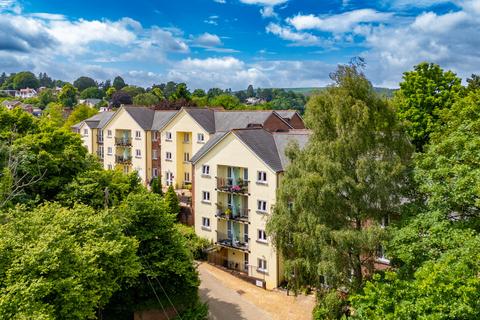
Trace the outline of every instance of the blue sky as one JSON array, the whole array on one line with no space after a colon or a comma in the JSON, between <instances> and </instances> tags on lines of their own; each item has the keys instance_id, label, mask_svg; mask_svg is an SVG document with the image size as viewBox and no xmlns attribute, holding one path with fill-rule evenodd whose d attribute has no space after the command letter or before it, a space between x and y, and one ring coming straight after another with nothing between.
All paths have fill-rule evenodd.
<instances>
[{"instance_id":1,"label":"blue sky","mask_svg":"<svg viewBox=\"0 0 480 320\"><path fill-rule=\"evenodd\" d=\"M161 1L143 0L130 1L96 0L68 1L60 0L0 0L0 71L13 72L24 70L47 73L56 78L72 80L84 74L100 81L122 75L128 83L146 86L171 80L186 82L190 89L215 87L241 89L251 84L257 87L291 87L322 86L329 83L328 75L340 63L346 63L354 56L365 57L367 64L366 74L376 86L396 87L404 71L409 70L420 61L431 61L456 72L463 78L480 71L480 0L391 0L364 1L344 0L222 0Z\"/></svg>"}]
</instances>

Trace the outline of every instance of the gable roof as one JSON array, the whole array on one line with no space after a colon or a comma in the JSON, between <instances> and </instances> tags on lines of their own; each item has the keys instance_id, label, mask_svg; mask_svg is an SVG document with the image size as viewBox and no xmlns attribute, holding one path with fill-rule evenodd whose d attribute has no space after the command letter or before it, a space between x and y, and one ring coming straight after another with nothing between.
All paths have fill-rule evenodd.
<instances>
[{"instance_id":1,"label":"gable roof","mask_svg":"<svg viewBox=\"0 0 480 320\"><path fill-rule=\"evenodd\" d=\"M151 130L158 131L176 115L178 111L160 110L156 110L154 113L154 117L152 125Z\"/></svg>"},{"instance_id":2,"label":"gable roof","mask_svg":"<svg viewBox=\"0 0 480 320\"><path fill-rule=\"evenodd\" d=\"M154 118L154 115L155 111L151 109L146 107L134 106L125 106L124 109L138 124L142 129L146 130L150 130L152 126Z\"/></svg>"},{"instance_id":3,"label":"gable roof","mask_svg":"<svg viewBox=\"0 0 480 320\"><path fill-rule=\"evenodd\" d=\"M277 114L271 110L245 110L243 111L219 111L215 112L215 128L217 132L222 131L228 131L234 129L246 128L252 124L256 124L263 125L267 120L267 119L273 115L276 116L288 126L291 127L284 119Z\"/></svg>"},{"instance_id":4,"label":"gable roof","mask_svg":"<svg viewBox=\"0 0 480 320\"><path fill-rule=\"evenodd\" d=\"M291 119L292 119L295 114L297 114L297 111L293 110L276 110L274 111L282 117L282 118Z\"/></svg>"},{"instance_id":5,"label":"gable roof","mask_svg":"<svg viewBox=\"0 0 480 320\"><path fill-rule=\"evenodd\" d=\"M110 111L106 111L97 114L76 124L71 127L74 128L79 128L85 123L89 127L92 129L99 128L103 128L108 121L112 118L115 112Z\"/></svg>"},{"instance_id":6,"label":"gable roof","mask_svg":"<svg viewBox=\"0 0 480 320\"><path fill-rule=\"evenodd\" d=\"M289 162L285 154L285 149L291 141L297 141L302 149L308 141L309 135L309 130L292 130L288 132L274 133L269 132L261 128L248 128L246 129L235 129L228 132L217 133L192 157L191 162L195 164L215 146L227 136L232 133L245 144L249 148L269 167L276 172L284 171Z\"/></svg>"},{"instance_id":7,"label":"gable roof","mask_svg":"<svg viewBox=\"0 0 480 320\"><path fill-rule=\"evenodd\" d=\"M195 107L197 108L185 108L184 110L201 126L208 132L213 134L216 130L215 123L215 117L214 115L215 111L214 109L206 108L201 108Z\"/></svg>"}]
</instances>

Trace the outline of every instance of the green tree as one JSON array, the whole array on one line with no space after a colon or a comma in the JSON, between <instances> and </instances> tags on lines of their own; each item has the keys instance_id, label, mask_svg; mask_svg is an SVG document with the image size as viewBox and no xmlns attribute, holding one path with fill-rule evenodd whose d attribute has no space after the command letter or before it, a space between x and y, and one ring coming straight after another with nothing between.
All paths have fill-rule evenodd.
<instances>
[{"instance_id":1,"label":"green tree","mask_svg":"<svg viewBox=\"0 0 480 320\"><path fill-rule=\"evenodd\" d=\"M255 92L253 86L250 84L247 89L246 92L246 97L248 98L255 97Z\"/></svg>"},{"instance_id":2,"label":"green tree","mask_svg":"<svg viewBox=\"0 0 480 320\"><path fill-rule=\"evenodd\" d=\"M151 191L154 193L161 195L163 195L162 187L161 182L161 180L157 177L156 177L152 179L151 186Z\"/></svg>"},{"instance_id":3,"label":"green tree","mask_svg":"<svg viewBox=\"0 0 480 320\"><path fill-rule=\"evenodd\" d=\"M163 91L160 88L156 87L152 89L151 93L152 93L160 100L166 99L165 98Z\"/></svg>"},{"instance_id":4,"label":"green tree","mask_svg":"<svg viewBox=\"0 0 480 320\"><path fill-rule=\"evenodd\" d=\"M180 211L180 206L178 196L175 191L172 185L170 185L164 197L164 200L167 213L177 216Z\"/></svg>"},{"instance_id":5,"label":"green tree","mask_svg":"<svg viewBox=\"0 0 480 320\"><path fill-rule=\"evenodd\" d=\"M133 172L127 175L120 171L114 170L103 170L99 168L92 169L81 173L77 176L67 185L64 188L57 198L61 203L68 206L72 206L76 203L84 204L97 209L114 207L120 205L124 199L126 199L128 195L141 189L140 181L136 172Z\"/></svg>"},{"instance_id":6,"label":"green tree","mask_svg":"<svg viewBox=\"0 0 480 320\"><path fill-rule=\"evenodd\" d=\"M73 86L76 87L79 92L81 92L88 88L95 87L93 88L98 88L98 86L97 82L93 79L89 77L81 76L83 77L80 77L73 82Z\"/></svg>"},{"instance_id":7,"label":"green tree","mask_svg":"<svg viewBox=\"0 0 480 320\"><path fill-rule=\"evenodd\" d=\"M38 102L40 108L44 109L48 106L47 105L53 102L57 102L57 98L52 89L48 88L46 88L41 91L38 96L39 102L39 104Z\"/></svg>"},{"instance_id":8,"label":"green tree","mask_svg":"<svg viewBox=\"0 0 480 320\"><path fill-rule=\"evenodd\" d=\"M13 78L13 88L17 90L21 89L30 88L37 89L39 86L39 82L35 75L33 73L24 71L25 72L20 72L16 74Z\"/></svg>"},{"instance_id":9,"label":"green tree","mask_svg":"<svg viewBox=\"0 0 480 320\"><path fill-rule=\"evenodd\" d=\"M86 105L81 104L74 107L73 111L72 111L63 125L65 129L70 130L71 126L72 126L80 122L93 116L98 113L98 109L92 108Z\"/></svg>"},{"instance_id":10,"label":"green tree","mask_svg":"<svg viewBox=\"0 0 480 320\"><path fill-rule=\"evenodd\" d=\"M475 91L479 89L480 89L480 76L476 74L472 74L471 77L466 80L467 84L467 90L471 91Z\"/></svg>"},{"instance_id":11,"label":"green tree","mask_svg":"<svg viewBox=\"0 0 480 320\"><path fill-rule=\"evenodd\" d=\"M111 99L112 95L118 91L114 88L116 87L111 87L107 89L106 93L106 97L110 99Z\"/></svg>"},{"instance_id":12,"label":"green tree","mask_svg":"<svg viewBox=\"0 0 480 320\"><path fill-rule=\"evenodd\" d=\"M142 93L137 95L133 98L133 102L135 105L146 106L150 106L159 104L160 100L159 99L155 94L151 93Z\"/></svg>"},{"instance_id":13,"label":"green tree","mask_svg":"<svg viewBox=\"0 0 480 320\"><path fill-rule=\"evenodd\" d=\"M140 94L141 94L145 93L145 89L141 87L132 85L130 85L122 88L122 91L125 92L131 96L132 98Z\"/></svg>"},{"instance_id":14,"label":"green tree","mask_svg":"<svg viewBox=\"0 0 480 320\"><path fill-rule=\"evenodd\" d=\"M176 90L175 91L170 97L171 100L178 100L180 99L191 100L191 95L185 83L181 83L176 86Z\"/></svg>"},{"instance_id":15,"label":"green tree","mask_svg":"<svg viewBox=\"0 0 480 320\"><path fill-rule=\"evenodd\" d=\"M58 97L59 102L65 107L72 108L77 102L77 96L76 98L77 93L77 89L72 85L68 83L64 85L59 94Z\"/></svg>"},{"instance_id":16,"label":"green tree","mask_svg":"<svg viewBox=\"0 0 480 320\"><path fill-rule=\"evenodd\" d=\"M122 77L118 76L114 78L112 86L118 91L125 87L126 85Z\"/></svg>"},{"instance_id":17,"label":"green tree","mask_svg":"<svg viewBox=\"0 0 480 320\"><path fill-rule=\"evenodd\" d=\"M124 235L122 219L117 214L113 215L109 212L97 212L85 206L77 206L72 209L63 208L56 204L46 204L33 209L18 207L8 213L0 226L0 255L2 259L0 265L0 319L94 319L98 309L106 305L112 295L128 282L136 278L141 270L136 253L138 242L134 239Z\"/></svg>"},{"instance_id":18,"label":"green tree","mask_svg":"<svg viewBox=\"0 0 480 320\"><path fill-rule=\"evenodd\" d=\"M229 110L237 109L240 105L240 103L239 99L235 96L230 95L226 94L223 94L216 96L209 100L209 104L212 106L219 106Z\"/></svg>"},{"instance_id":19,"label":"green tree","mask_svg":"<svg viewBox=\"0 0 480 320\"><path fill-rule=\"evenodd\" d=\"M408 132L412 140L418 151L423 150L423 146L428 143L430 135L438 126L442 124L441 119L442 110L449 109L462 92L461 79L456 76L453 72L449 71L444 72L438 65L431 63L422 63L414 67L413 71L405 72L399 89L395 95L395 102L400 119L404 121Z\"/></svg>"},{"instance_id":20,"label":"green tree","mask_svg":"<svg viewBox=\"0 0 480 320\"><path fill-rule=\"evenodd\" d=\"M205 97L206 95L206 94L205 90L201 89L195 89L192 94L193 97L200 97L198 98Z\"/></svg>"},{"instance_id":21,"label":"green tree","mask_svg":"<svg viewBox=\"0 0 480 320\"><path fill-rule=\"evenodd\" d=\"M64 108L61 104L57 103L50 103L44 110L40 118L40 126L42 130L48 130L51 128L61 128L64 124L65 120L63 116Z\"/></svg>"},{"instance_id":22,"label":"green tree","mask_svg":"<svg viewBox=\"0 0 480 320\"><path fill-rule=\"evenodd\" d=\"M170 300L179 313L186 312L190 309L198 307L198 293L197 289L199 284L198 274L194 266L192 256L185 246L185 242L175 225L176 216L168 213L165 203L159 195L144 191L144 192L130 195L116 211L129 217L129 224L127 228L127 234L135 237L139 242L138 254L142 265L142 271L136 282L115 295L105 312L109 318L120 319L131 319L131 313L135 310L139 310L155 308L161 309L154 291L160 300L164 307L171 307Z\"/></svg>"},{"instance_id":23,"label":"green tree","mask_svg":"<svg viewBox=\"0 0 480 320\"><path fill-rule=\"evenodd\" d=\"M406 178L406 171L412 149L388 102L375 93L371 84L359 70L356 64L341 67L331 76L335 84L309 100L305 117L307 125L312 131L309 142L303 150L291 145L287 154L292 162L286 170L277 194L277 201L267 229L285 260L285 272L292 288L297 288L307 284L320 289L324 280L334 288L359 289L364 282L364 272L372 272L377 249L386 237L386 232L378 225L382 218L399 211L399 206Z\"/></svg>"},{"instance_id":24,"label":"green tree","mask_svg":"<svg viewBox=\"0 0 480 320\"><path fill-rule=\"evenodd\" d=\"M105 95L105 93L100 89L96 87L89 87L85 89L80 93L80 98L83 99L90 99L88 98L95 99L102 99Z\"/></svg>"},{"instance_id":25,"label":"green tree","mask_svg":"<svg viewBox=\"0 0 480 320\"><path fill-rule=\"evenodd\" d=\"M13 110L9 110L3 107L0 107L0 141L7 141L16 139L17 137L36 132L38 131L38 120L29 113L20 108L14 108Z\"/></svg>"}]
</instances>

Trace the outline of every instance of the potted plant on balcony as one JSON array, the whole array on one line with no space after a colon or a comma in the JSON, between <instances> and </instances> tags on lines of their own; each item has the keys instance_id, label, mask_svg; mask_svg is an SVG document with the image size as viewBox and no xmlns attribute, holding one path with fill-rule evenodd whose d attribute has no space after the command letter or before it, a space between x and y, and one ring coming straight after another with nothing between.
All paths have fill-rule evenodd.
<instances>
[{"instance_id":1,"label":"potted plant on balcony","mask_svg":"<svg viewBox=\"0 0 480 320\"><path fill-rule=\"evenodd\" d=\"M239 192L243 189L238 185L235 185L231 187L231 191L234 192Z\"/></svg>"},{"instance_id":2,"label":"potted plant on balcony","mask_svg":"<svg viewBox=\"0 0 480 320\"><path fill-rule=\"evenodd\" d=\"M232 214L232 210L229 208L228 207L225 211L225 214L227 218L230 218L231 214Z\"/></svg>"}]
</instances>

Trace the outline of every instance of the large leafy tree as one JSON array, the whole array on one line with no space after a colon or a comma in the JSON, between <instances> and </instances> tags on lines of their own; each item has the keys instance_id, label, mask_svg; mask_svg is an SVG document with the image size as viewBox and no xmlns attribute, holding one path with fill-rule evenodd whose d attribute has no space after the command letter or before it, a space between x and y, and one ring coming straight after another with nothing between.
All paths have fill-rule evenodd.
<instances>
[{"instance_id":1,"label":"large leafy tree","mask_svg":"<svg viewBox=\"0 0 480 320\"><path fill-rule=\"evenodd\" d=\"M48 88L46 88L41 91L38 96L38 103L39 107L43 109L47 107L47 105L53 102L57 102L57 98L52 89Z\"/></svg>"},{"instance_id":2,"label":"large leafy tree","mask_svg":"<svg viewBox=\"0 0 480 320\"><path fill-rule=\"evenodd\" d=\"M90 107L86 105L81 104L76 106L65 122L64 126L66 129L70 129L72 125L76 124L80 122L93 116L98 113L98 110Z\"/></svg>"},{"instance_id":3,"label":"large leafy tree","mask_svg":"<svg viewBox=\"0 0 480 320\"><path fill-rule=\"evenodd\" d=\"M356 63L348 66L340 66L332 76L335 84L312 98L307 105L306 122L312 132L309 143L303 150L291 146L288 154L292 162L286 170L277 194L277 201L274 212L268 224L267 229L285 260L285 273L292 286L312 285L319 289L325 280L331 287L357 289L364 283L364 274L372 272L377 248L385 238L385 233L378 223L383 218L397 213L406 178L406 171L412 149L388 102L375 93L371 84L364 76Z\"/></svg>"},{"instance_id":4,"label":"large leafy tree","mask_svg":"<svg viewBox=\"0 0 480 320\"><path fill-rule=\"evenodd\" d=\"M77 93L77 89L72 85L68 83L62 87L61 91L58 96L58 99L61 104L65 107L67 107L72 108L77 102L77 96L76 98Z\"/></svg>"},{"instance_id":5,"label":"large leafy tree","mask_svg":"<svg viewBox=\"0 0 480 320\"><path fill-rule=\"evenodd\" d=\"M119 76L118 76L114 78L112 85L117 91L121 90L122 88L126 86L126 84L123 78Z\"/></svg>"},{"instance_id":6,"label":"large leafy tree","mask_svg":"<svg viewBox=\"0 0 480 320\"><path fill-rule=\"evenodd\" d=\"M67 185L57 197L62 203L68 206L72 206L76 203L81 203L97 209L114 207L120 205L123 200L127 198L130 193L139 191L141 189L140 185L140 181L136 172L125 175L121 171L111 170L104 170L96 168L79 174L72 182Z\"/></svg>"},{"instance_id":7,"label":"large leafy tree","mask_svg":"<svg viewBox=\"0 0 480 320\"><path fill-rule=\"evenodd\" d=\"M97 87L88 87L81 92L80 97L82 99L90 99L88 98L97 99L102 99L105 95L104 91L100 89Z\"/></svg>"},{"instance_id":8,"label":"large leafy tree","mask_svg":"<svg viewBox=\"0 0 480 320\"><path fill-rule=\"evenodd\" d=\"M35 75L33 73L25 71L26 72L20 72L16 74L13 78L13 88L17 90L26 88L30 88L37 89L39 86L39 82Z\"/></svg>"},{"instance_id":9,"label":"large leafy tree","mask_svg":"<svg viewBox=\"0 0 480 320\"><path fill-rule=\"evenodd\" d=\"M116 211L129 217L129 222L126 233L138 239L139 243L138 253L142 267L141 275L133 285L117 293L105 312L111 319L130 319L132 311L153 308L162 308L160 303L165 307L172 307L172 303L179 313L196 307L198 303L198 295L197 290L199 283L198 275L193 263L191 254L185 245L185 241L175 226L176 216L168 213L163 200L159 195L144 191L143 193L131 194Z\"/></svg>"},{"instance_id":10,"label":"large leafy tree","mask_svg":"<svg viewBox=\"0 0 480 320\"><path fill-rule=\"evenodd\" d=\"M142 93L137 95L133 98L133 102L135 105L146 106L150 106L159 104L160 100L159 99L155 94L151 93Z\"/></svg>"},{"instance_id":11,"label":"large leafy tree","mask_svg":"<svg viewBox=\"0 0 480 320\"><path fill-rule=\"evenodd\" d=\"M94 87L97 88L98 86L97 82L93 79L89 77L83 76L81 76L73 82L73 86L77 88L79 92L81 92L88 88Z\"/></svg>"},{"instance_id":12,"label":"large leafy tree","mask_svg":"<svg viewBox=\"0 0 480 320\"><path fill-rule=\"evenodd\" d=\"M111 103L113 107L120 107L122 104L129 105L133 103L132 98L128 93L121 91L116 91L118 92L114 92L111 97Z\"/></svg>"},{"instance_id":13,"label":"large leafy tree","mask_svg":"<svg viewBox=\"0 0 480 320\"><path fill-rule=\"evenodd\" d=\"M30 114L24 111L20 108L14 108L13 110L9 110L3 107L0 107L0 141L11 141L18 137L29 133L33 133L38 131L38 123L37 119Z\"/></svg>"},{"instance_id":14,"label":"large leafy tree","mask_svg":"<svg viewBox=\"0 0 480 320\"><path fill-rule=\"evenodd\" d=\"M77 206L72 209L63 208L56 204L46 204L32 210L18 207L8 213L0 226L0 297L0 319L88 319L95 318L98 309L107 304L109 298L125 284L138 276L140 269L139 260L135 253L139 242L123 233L123 222L120 216L105 212L97 212L85 206Z\"/></svg>"},{"instance_id":15,"label":"large leafy tree","mask_svg":"<svg viewBox=\"0 0 480 320\"><path fill-rule=\"evenodd\" d=\"M435 64L426 62L415 66L413 71L404 72L403 80L400 84L400 90L396 92L395 101L397 108L399 117L404 120L409 134L418 151L422 150L424 145L428 143L430 135L441 122L441 116L442 110L449 109L462 92L463 88L461 84L461 80L452 71L445 71Z\"/></svg>"}]
</instances>

